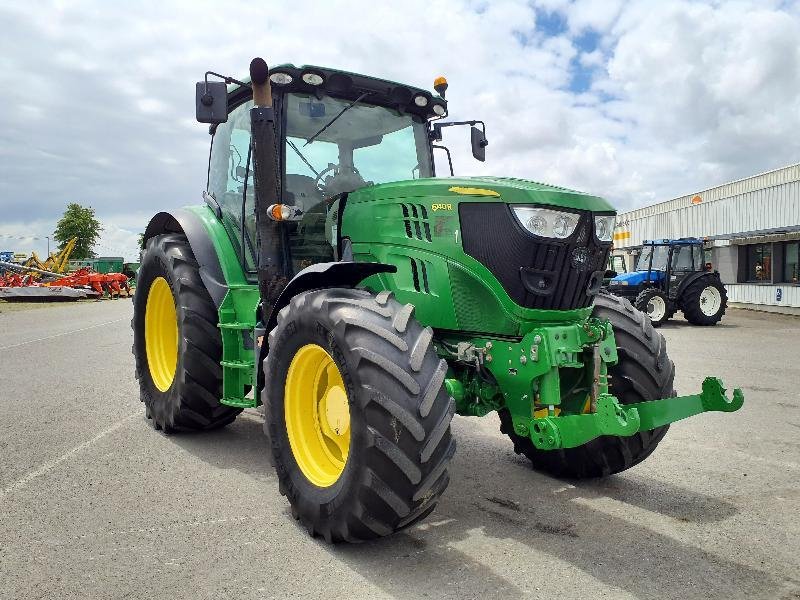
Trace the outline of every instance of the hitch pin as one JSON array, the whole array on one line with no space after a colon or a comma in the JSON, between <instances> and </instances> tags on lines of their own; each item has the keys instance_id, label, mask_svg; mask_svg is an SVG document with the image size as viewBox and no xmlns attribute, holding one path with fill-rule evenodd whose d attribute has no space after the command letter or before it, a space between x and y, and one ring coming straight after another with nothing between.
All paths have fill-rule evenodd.
<instances>
[{"instance_id":1,"label":"hitch pin","mask_svg":"<svg viewBox=\"0 0 800 600\"><path fill-rule=\"evenodd\" d=\"M599 344L595 344L593 347L593 377L590 394L590 413L596 413L597 405L597 399L599 395L600 371L600 353Z\"/></svg>"}]
</instances>

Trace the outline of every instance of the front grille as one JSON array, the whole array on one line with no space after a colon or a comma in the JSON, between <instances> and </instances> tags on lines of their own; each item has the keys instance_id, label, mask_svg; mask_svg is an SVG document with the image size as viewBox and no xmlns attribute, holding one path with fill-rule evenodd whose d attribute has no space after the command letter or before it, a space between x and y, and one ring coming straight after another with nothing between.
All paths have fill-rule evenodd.
<instances>
[{"instance_id":1,"label":"front grille","mask_svg":"<svg viewBox=\"0 0 800 600\"><path fill-rule=\"evenodd\" d=\"M568 310L590 306L593 291L600 285L611 244L598 242L595 236L592 212L581 211L579 222L573 235L565 240L537 238L522 227L506 203L461 203L459 211L464 251L487 267L497 278L514 302L526 308Z\"/></svg>"}]
</instances>

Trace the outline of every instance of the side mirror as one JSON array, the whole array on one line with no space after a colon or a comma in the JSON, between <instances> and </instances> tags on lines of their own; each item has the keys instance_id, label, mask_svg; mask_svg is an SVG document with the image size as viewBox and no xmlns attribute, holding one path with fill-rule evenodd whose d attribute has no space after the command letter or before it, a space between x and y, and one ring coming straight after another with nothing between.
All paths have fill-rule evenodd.
<instances>
[{"instance_id":1,"label":"side mirror","mask_svg":"<svg viewBox=\"0 0 800 600\"><path fill-rule=\"evenodd\" d=\"M485 160L485 147L489 144L483 132L478 128L472 125L471 130L471 139L472 153L475 159L484 162Z\"/></svg>"},{"instance_id":2,"label":"side mirror","mask_svg":"<svg viewBox=\"0 0 800 600\"><path fill-rule=\"evenodd\" d=\"M196 87L196 120L201 123L218 124L226 122L228 113L227 106L227 86L225 82L197 82Z\"/></svg>"}]
</instances>

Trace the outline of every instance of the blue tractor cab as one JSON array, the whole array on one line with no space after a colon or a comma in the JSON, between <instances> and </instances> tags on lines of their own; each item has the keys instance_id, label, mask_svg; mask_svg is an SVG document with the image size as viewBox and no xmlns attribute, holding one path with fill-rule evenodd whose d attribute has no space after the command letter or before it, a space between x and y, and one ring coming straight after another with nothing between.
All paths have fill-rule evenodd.
<instances>
[{"instance_id":1,"label":"blue tractor cab","mask_svg":"<svg viewBox=\"0 0 800 600\"><path fill-rule=\"evenodd\" d=\"M640 310L648 315L656 327L681 310L690 323L698 325L714 325L721 319L727 306L727 295L718 273L711 270L704 260L703 241L697 238L645 240L634 271L617 275L610 280L608 288L611 293L628 298Z\"/></svg>"}]
</instances>

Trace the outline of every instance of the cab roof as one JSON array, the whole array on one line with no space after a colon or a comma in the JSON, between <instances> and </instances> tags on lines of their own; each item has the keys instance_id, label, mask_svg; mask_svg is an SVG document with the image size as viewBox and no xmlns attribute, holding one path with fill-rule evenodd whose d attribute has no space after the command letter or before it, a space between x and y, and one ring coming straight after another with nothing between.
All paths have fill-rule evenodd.
<instances>
[{"instance_id":1,"label":"cab roof","mask_svg":"<svg viewBox=\"0 0 800 600\"><path fill-rule=\"evenodd\" d=\"M383 79L315 65L302 65L298 67L291 64L280 64L269 69L270 77L280 72L291 77L290 83L282 84L272 81L273 94L296 92L316 95L320 100L325 94L349 100L354 100L367 93L361 102L395 108L401 112L415 114L427 119L433 117L447 115L447 103L443 98L424 89ZM235 102L241 97L250 95L250 89L233 83L228 89L229 94ZM306 81L309 75L315 75L323 80L319 85L312 85ZM444 115L438 115L433 111L436 105L442 106ZM241 80L246 84L250 84L249 76Z\"/></svg>"}]
</instances>

